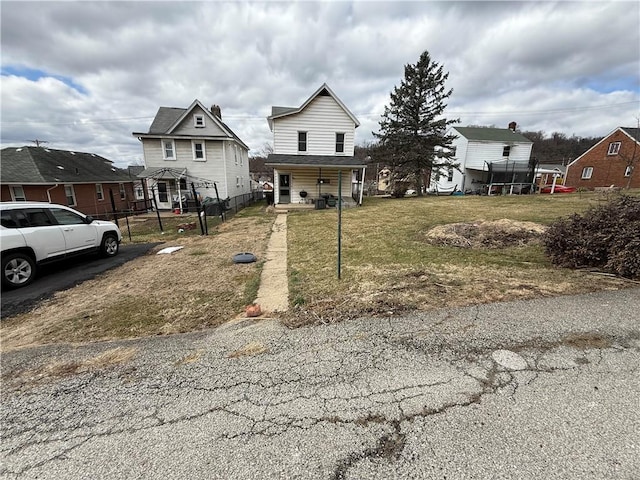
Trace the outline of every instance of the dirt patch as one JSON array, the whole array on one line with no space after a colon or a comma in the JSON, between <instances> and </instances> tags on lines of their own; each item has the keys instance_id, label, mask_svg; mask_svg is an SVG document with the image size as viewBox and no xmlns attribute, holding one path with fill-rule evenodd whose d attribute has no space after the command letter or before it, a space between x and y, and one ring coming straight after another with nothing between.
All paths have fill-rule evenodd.
<instances>
[{"instance_id":1,"label":"dirt patch","mask_svg":"<svg viewBox=\"0 0 640 480\"><path fill-rule=\"evenodd\" d=\"M253 356L268 352L268 348L261 342L254 341L249 343L241 348L229 354L227 358L236 358L248 356Z\"/></svg>"},{"instance_id":2,"label":"dirt patch","mask_svg":"<svg viewBox=\"0 0 640 480\"><path fill-rule=\"evenodd\" d=\"M526 222L504 219L488 221L479 221L471 223L455 223L437 226L429 230L425 236L428 243L439 246L451 246L463 248L487 248L494 249L539 244L546 229L543 225L531 222Z\"/></svg>"}]
</instances>

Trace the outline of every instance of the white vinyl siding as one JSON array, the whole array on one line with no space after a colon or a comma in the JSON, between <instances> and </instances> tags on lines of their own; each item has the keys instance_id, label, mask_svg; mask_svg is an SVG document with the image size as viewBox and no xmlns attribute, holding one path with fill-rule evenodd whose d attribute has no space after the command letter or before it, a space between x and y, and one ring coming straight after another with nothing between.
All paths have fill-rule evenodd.
<instances>
[{"instance_id":1,"label":"white vinyl siding","mask_svg":"<svg viewBox=\"0 0 640 480\"><path fill-rule=\"evenodd\" d=\"M331 96L318 96L308 104L304 110L297 114L274 119L273 131L274 135L274 153L281 154L298 154L298 132L307 131L307 147L306 154L315 155L336 155L336 131L345 133L344 146L344 156L353 156L355 127L354 122Z\"/></svg>"},{"instance_id":2,"label":"white vinyl siding","mask_svg":"<svg viewBox=\"0 0 640 480\"><path fill-rule=\"evenodd\" d=\"M469 141L465 153L465 157L459 156L460 160L464 159L463 167L481 170L487 168L486 164L492 162L500 161L504 159L503 155L505 146L500 142L485 142ZM531 151L531 144L515 144L510 146L510 150L508 158L509 162L528 165ZM459 148L458 152L462 153Z\"/></svg>"}]
</instances>

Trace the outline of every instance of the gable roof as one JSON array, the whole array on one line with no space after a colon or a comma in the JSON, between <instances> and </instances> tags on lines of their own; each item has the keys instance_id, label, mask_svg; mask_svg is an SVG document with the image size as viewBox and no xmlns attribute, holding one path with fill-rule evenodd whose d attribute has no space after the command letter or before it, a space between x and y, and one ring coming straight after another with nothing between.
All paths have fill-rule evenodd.
<instances>
[{"instance_id":1,"label":"gable roof","mask_svg":"<svg viewBox=\"0 0 640 480\"><path fill-rule=\"evenodd\" d=\"M580 155L574 160L567 165L567 167L571 166L599 145L606 141L615 133L620 130L628 136L633 140L640 144L640 129L636 128L628 127L618 127L609 133L598 142L596 143L590 148Z\"/></svg>"},{"instance_id":2,"label":"gable roof","mask_svg":"<svg viewBox=\"0 0 640 480\"><path fill-rule=\"evenodd\" d=\"M515 142L532 144L533 142L521 134L508 129L476 127L451 127L455 130L462 136L468 140L483 141L506 142Z\"/></svg>"},{"instance_id":3,"label":"gable roof","mask_svg":"<svg viewBox=\"0 0 640 480\"><path fill-rule=\"evenodd\" d=\"M2 167L0 171L0 183L40 184L45 183L93 183L116 182L130 182L131 178L127 171L115 167L112 161L95 154L52 149L41 147L23 146L25 147L9 147L2 149Z\"/></svg>"},{"instance_id":4,"label":"gable roof","mask_svg":"<svg viewBox=\"0 0 640 480\"><path fill-rule=\"evenodd\" d=\"M282 118L282 117L299 113L305 109L316 97L323 95L331 96L336 102L350 118L354 123L356 128L360 125L359 121L329 87L325 82L299 107L286 107L272 106L272 114L267 118L271 131L273 128L273 120L277 118Z\"/></svg>"},{"instance_id":5,"label":"gable roof","mask_svg":"<svg viewBox=\"0 0 640 480\"><path fill-rule=\"evenodd\" d=\"M171 136L175 130L192 112L198 106L212 122L225 133L227 137L235 140L241 145L249 150L248 146L232 131L230 127L208 109L196 98L188 108L168 107L159 107L158 111L147 133L133 132L133 135L138 137L157 136ZM203 138L201 134L193 138Z\"/></svg>"}]
</instances>

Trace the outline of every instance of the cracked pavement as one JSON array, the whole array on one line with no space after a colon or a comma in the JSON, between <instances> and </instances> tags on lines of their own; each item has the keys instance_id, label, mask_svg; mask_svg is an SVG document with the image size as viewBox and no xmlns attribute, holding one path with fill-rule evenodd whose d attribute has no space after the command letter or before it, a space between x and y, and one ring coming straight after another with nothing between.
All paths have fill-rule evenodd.
<instances>
[{"instance_id":1,"label":"cracked pavement","mask_svg":"<svg viewBox=\"0 0 640 480\"><path fill-rule=\"evenodd\" d=\"M289 330L275 321L238 320L213 330L174 336L76 346L48 346L5 353L2 358L2 445L1 478L75 479L82 478L242 479L543 478L636 478L640 467L640 288L621 291L477 306L382 319L368 319ZM124 361L97 365L90 360L120 349L136 352Z\"/></svg>"}]
</instances>

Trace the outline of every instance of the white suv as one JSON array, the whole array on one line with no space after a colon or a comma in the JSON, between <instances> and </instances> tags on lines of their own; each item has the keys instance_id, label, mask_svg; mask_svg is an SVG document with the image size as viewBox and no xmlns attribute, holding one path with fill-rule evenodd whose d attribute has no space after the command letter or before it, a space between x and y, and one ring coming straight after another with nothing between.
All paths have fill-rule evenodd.
<instances>
[{"instance_id":1,"label":"white suv","mask_svg":"<svg viewBox=\"0 0 640 480\"><path fill-rule=\"evenodd\" d=\"M35 277L37 265L89 252L99 252L106 257L117 255L122 237L119 228L112 222L96 220L66 206L40 202L0 202L0 234L2 285L9 287L22 287L28 285Z\"/></svg>"}]
</instances>

